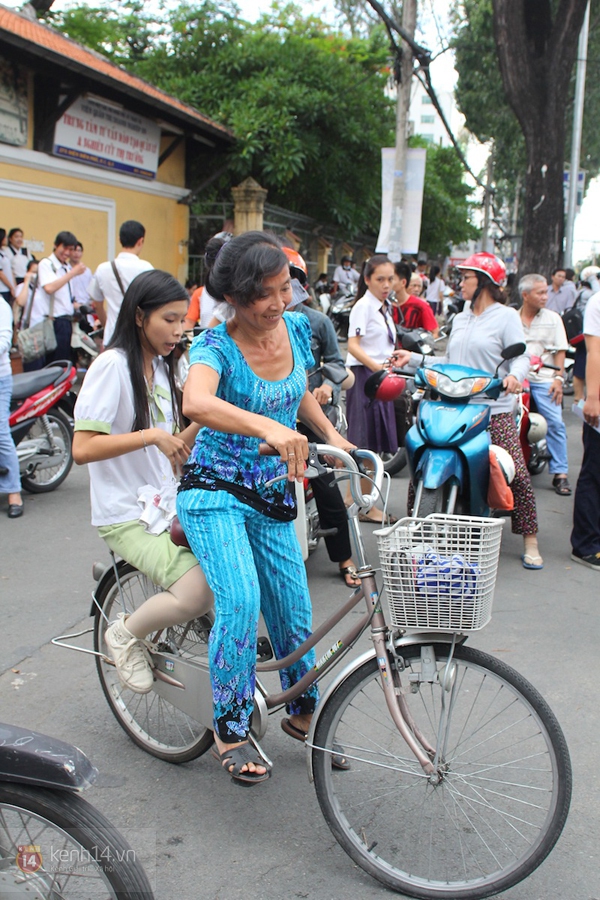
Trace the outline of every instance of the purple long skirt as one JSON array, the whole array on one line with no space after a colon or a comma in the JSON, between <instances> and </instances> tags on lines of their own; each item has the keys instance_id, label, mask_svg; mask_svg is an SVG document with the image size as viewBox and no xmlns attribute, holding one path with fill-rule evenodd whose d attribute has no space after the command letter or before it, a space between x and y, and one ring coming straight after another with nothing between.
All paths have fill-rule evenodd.
<instances>
[{"instance_id":1,"label":"purple long skirt","mask_svg":"<svg viewBox=\"0 0 600 900\"><path fill-rule=\"evenodd\" d=\"M364 366L353 366L352 371L355 376L355 385L346 392L346 414L348 422L347 438L358 447L376 452L395 452L398 446L397 433L393 401L372 401L367 398L364 392L365 383L372 372Z\"/></svg>"}]
</instances>

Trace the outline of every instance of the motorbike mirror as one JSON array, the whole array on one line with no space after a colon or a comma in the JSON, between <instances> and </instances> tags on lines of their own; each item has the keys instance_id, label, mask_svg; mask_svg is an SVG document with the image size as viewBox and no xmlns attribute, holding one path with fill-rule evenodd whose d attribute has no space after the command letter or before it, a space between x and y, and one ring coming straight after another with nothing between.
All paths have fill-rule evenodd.
<instances>
[{"instance_id":1,"label":"motorbike mirror","mask_svg":"<svg viewBox=\"0 0 600 900\"><path fill-rule=\"evenodd\" d=\"M504 360L510 360L520 356L525 353L526 349L526 345L523 341L509 346L501 351L501 355Z\"/></svg>"},{"instance_id":2,"label":"motorbike mirror","mask_svg":"<svg viewBox=\"0 0 600 900\"><path fill-rule=\"evenodd\" d=\"M417 352L421 349L421 345L419 340L412 334L408 333L403 333L401 340L402 348L409 351L413 352Z\"/></svg>"}]
</instances>

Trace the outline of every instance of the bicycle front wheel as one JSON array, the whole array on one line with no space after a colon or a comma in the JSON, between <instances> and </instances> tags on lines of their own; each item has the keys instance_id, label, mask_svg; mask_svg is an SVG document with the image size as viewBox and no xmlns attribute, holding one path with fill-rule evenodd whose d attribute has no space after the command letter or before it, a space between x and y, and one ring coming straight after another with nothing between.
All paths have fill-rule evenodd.
<instances>
[{"instance_id":1,"label":"bicycle front wheel","mask_svg":"<svg viewBox=\"0 0 600 900\"><path fill-rule=\"evenodd\" d=\"M146 694L137 694L122 685L114 666L98 656L96 660L97 669L103 691L111 709L121 727L137 745L155 757L174 763L183 763L197 758L213 745L213 733L187 713L179 709L154 690ZM108 580L96 598L99 608L96 613L94 625L94 649L109 656L105 640L106 629L120 612L132 613L150 596L160 590L152 581L128 563L120 562L118 566L120 587L114 577ZM214 616L210 613L183 625L172 626L164 630L158 640L158 646L164 652L183 656L189 660L207 656L208 639Z\"/></svg>"},{"instance_id":2,"label":"bicycle front wheel","mask_svg":"<svg viewBox=\"0 0 600 900\"><path fill-rule=\"evenodd\" d=\"M439 755L436 784L426 775L395 727L385 701L376 659L369 660L343 682L328 701L316 728L313 753L315 785L322 812L337 841L358 865L389 888L423 900L478 900L505 890L527 877L551 851L563 828L569 808L572 778L568 750L560 727L542 696L520 674L488 654L458 645L447 671L449 645L436 644L426 652L434 666L423 665L420 644L398 648L403 660L394 674L399 695L413 721L411 725ZM331 767L330 754L334 744L341 744L352 770L341 773Z\"/></svg>"}]
</instances>

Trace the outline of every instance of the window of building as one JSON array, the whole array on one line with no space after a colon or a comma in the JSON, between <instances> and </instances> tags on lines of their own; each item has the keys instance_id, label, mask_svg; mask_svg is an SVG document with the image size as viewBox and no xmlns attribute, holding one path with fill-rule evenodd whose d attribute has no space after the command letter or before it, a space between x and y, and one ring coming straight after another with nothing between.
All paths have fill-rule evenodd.
<instances>
[{"instance_id":1,"label":"window of building","mask_svg":"<svg viewBox=\"0 0 600 900\"><path fill-rule=\"evenodd\" d=\"M431 97L427 95L423 95L421 101L423 105L432 105L433 102Z\"/></svg>"},{"instance_id":2,"label":"window of building","mask_svg":"<svg viewBox=\"0 0 600 900\"><path fill-rule=\"evenodd\" d=\"M424 124L433 124L435 121L435 116L433 115L421 115L421 123Z\"/></svg>"}]
</instances>

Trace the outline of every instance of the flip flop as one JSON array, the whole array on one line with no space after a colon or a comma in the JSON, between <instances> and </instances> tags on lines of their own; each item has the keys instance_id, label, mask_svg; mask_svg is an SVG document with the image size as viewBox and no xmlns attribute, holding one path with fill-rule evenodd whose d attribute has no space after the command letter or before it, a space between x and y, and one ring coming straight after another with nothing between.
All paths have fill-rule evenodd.
<instances>
[{"instance_id":1,"label":"flip flop","mask_svg":"<svg viewBox=\"0 0 600 900\"><path fill-rule=\"evenodd\" d=\"M248 742L230 747L221 754L215 746L210 753L220 764L224 772L230 775L233 781L245 784L256 784L266 781L270 777L271 772L257 750ZM248 771L244 772L240 770L249 763L253 763L267 768L267 772L259 773Z\"/></svg>"},{"instance_id":2,"label":"flip flop","mask_svg":"<svg viewBox=\"0 0 600 900\"><path fill-rule=\"evenodd\" d=\"M542 556L529 554L526 553L521 556L522 564L525 569L538 570L544 567Z\"/></svg>"},{"instance_id":3,"label":"flip flop","mask_svg":"<svg viewBox=\"0 0 600 900\"><path fill-rule=\"evenodd\" d=\"M359 518L359 522L366 523L379 526L392 525L398 523L398 518L390 514L389 514L380 520L376 520L363 513L359 513L358 520Z\"/></svg>"},{"instance_id":4,"label":"flip flop","mask_svg":"<svg viewBox=\"0 0 600 900\"><path fill-rule=\"evenodd\" d=\"M332 767L344 771L348 770L352 767L345 757L343 748L338 744L334 744L333 747L334 752L331 757L332 761ZM296 740L306 743L307 733L293 725L289 719L286 718L281 721L281 727L284 732Z\"/></svg>"},{"instance_id":5,"label":"flip flop","mask_svg":"<svg viewBox=\"0 0 600 900\"><path fill-rule=\"evenodd\" d=\"M552 485L556 493L561 496L571 496L572 492L568 479L566 475L557 475L553 478Z\"/></svg>"}]
</instances>

